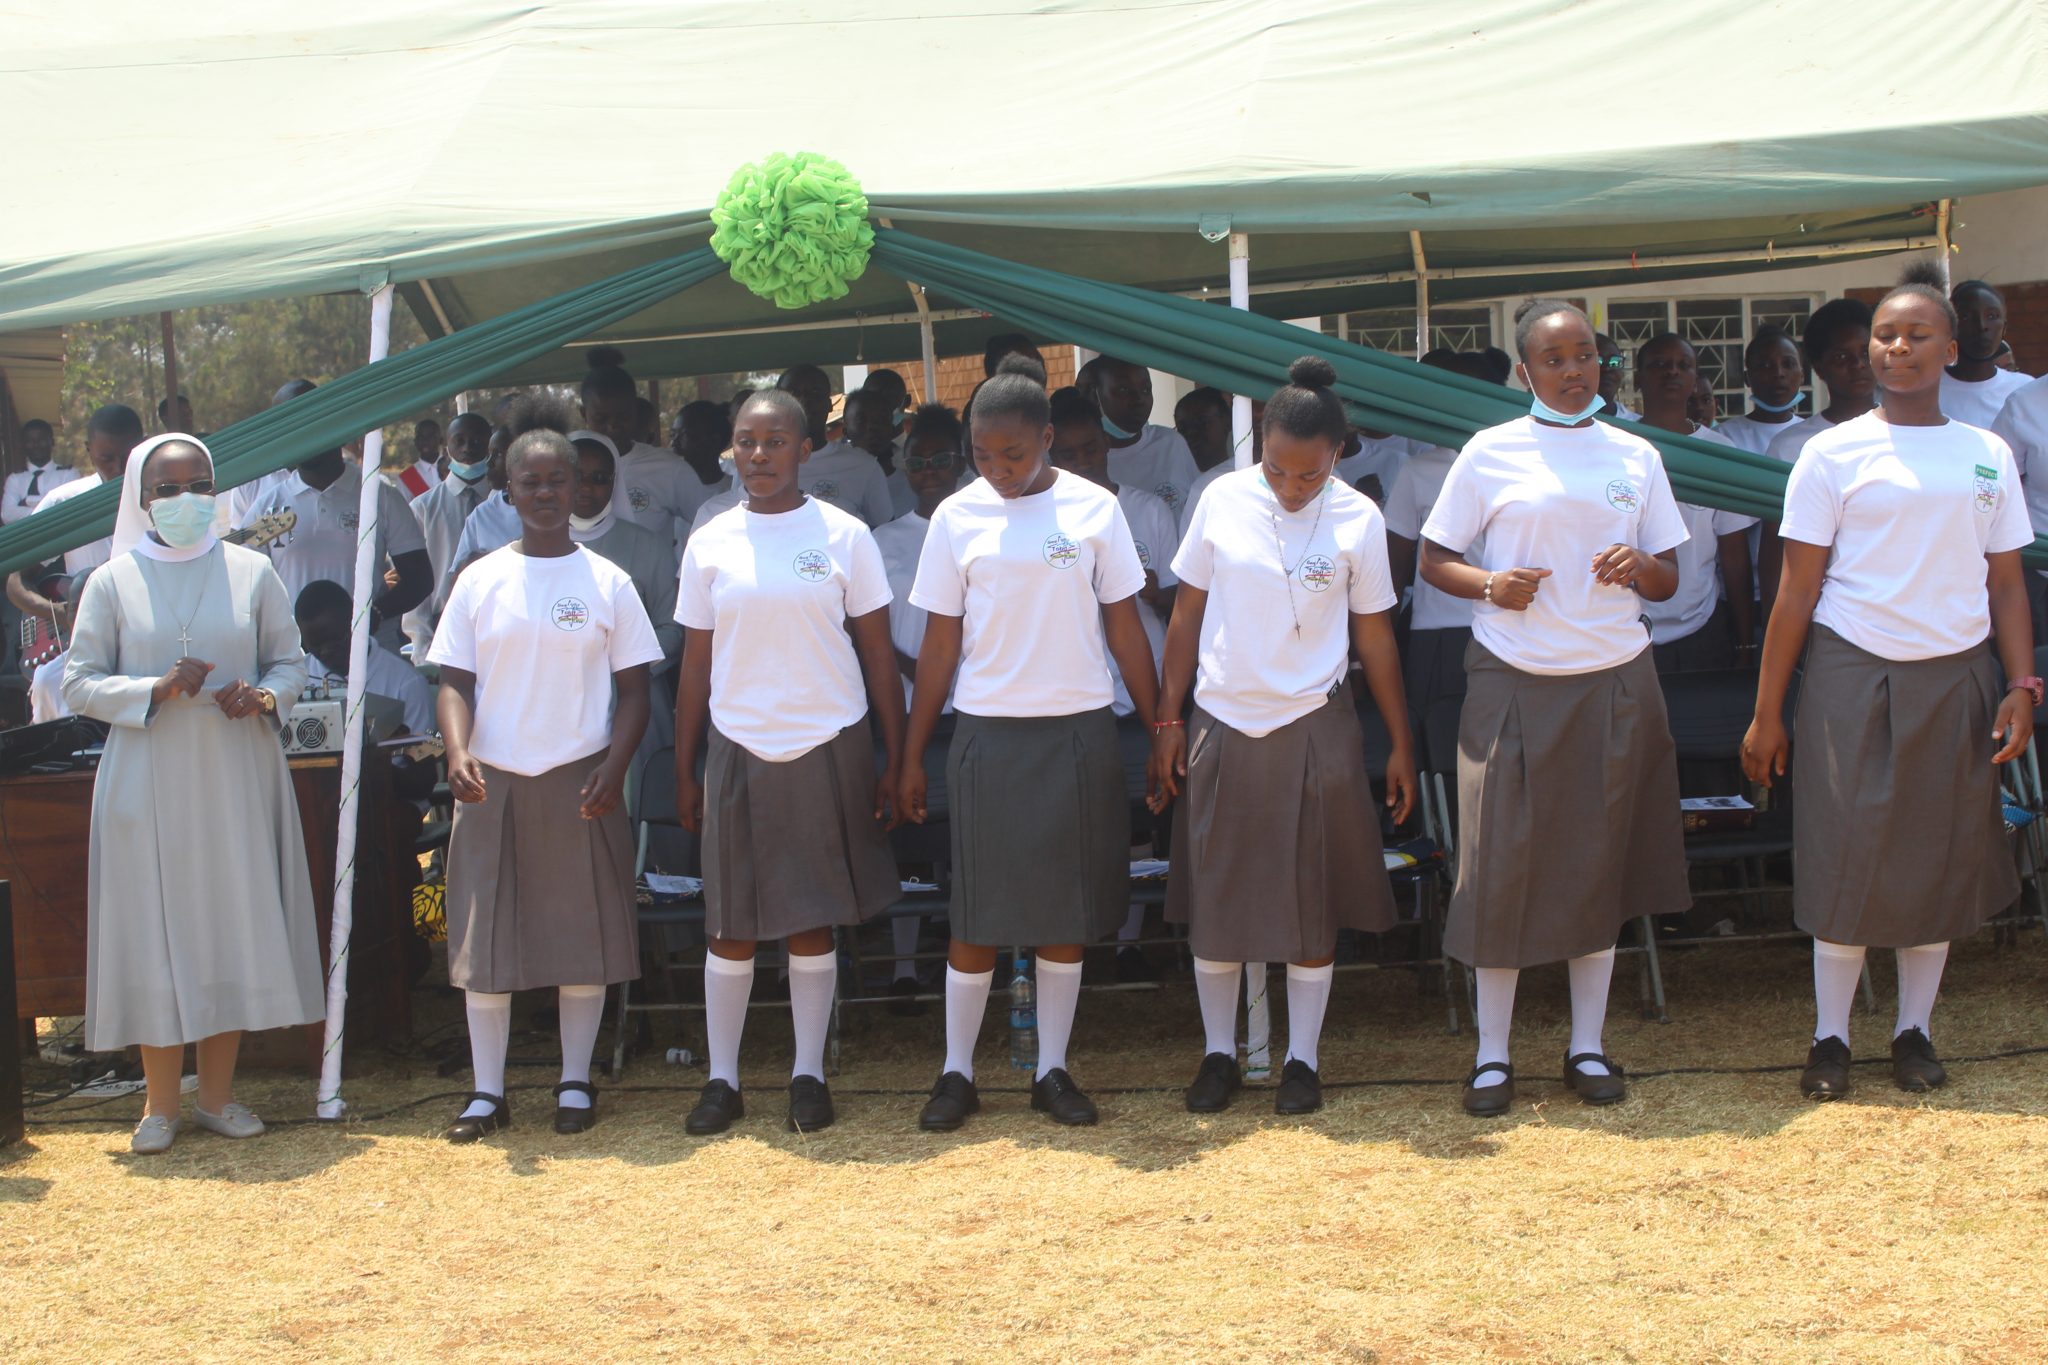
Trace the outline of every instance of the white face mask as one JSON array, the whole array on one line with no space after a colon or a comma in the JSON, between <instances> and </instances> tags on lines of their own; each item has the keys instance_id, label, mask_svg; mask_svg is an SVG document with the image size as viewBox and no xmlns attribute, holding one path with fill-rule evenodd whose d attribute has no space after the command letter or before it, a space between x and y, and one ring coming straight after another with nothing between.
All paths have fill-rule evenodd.
<instances>
[{"instance_id":1,"label":"white face mask","mask_svg":"<svg viewBox=\"0 0 2048 1365\"><path fill-rule=\"evenodd\" d=\"M573 530L587 532L596 528L605 522L611 514L607 511L592 517L582 517L572 513L570 517L570 524Z\"/></svg>"}]
</instances>

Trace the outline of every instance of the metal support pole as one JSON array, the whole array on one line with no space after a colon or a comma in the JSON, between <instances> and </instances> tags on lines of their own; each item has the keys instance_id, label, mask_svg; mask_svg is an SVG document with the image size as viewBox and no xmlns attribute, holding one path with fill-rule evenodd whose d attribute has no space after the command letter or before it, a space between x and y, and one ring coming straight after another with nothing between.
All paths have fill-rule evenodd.
<instances>
[{"instance_id":1,"label":"metal support pole","mask_svg":"<svg viewBox=\"0 0 2048 1365\"><path fill-rule=\"evenodd\" d=\"M1233 308L1249 311L1250 290L1249 281L1249 234L1234 232L1228 238L1228 262L1230 303ZM1249 395L1234 395L1232 402L1232 439L1233 467L1240 469L1247 468L1253 463L1252 418L1252 404Z\"/></svg>"},{"instance_id":2,"label":"metal support pole","mask_svg":"<svg viewBox=\"0 0 2048 1365\"><path fill-rule=\"evenodd\" d=\"M1951 239L1953 215L1953 203L1951 199L1945 198L1939 201L1937 219L1938 257L1942 289L1946 292L1952 288L1950 255L1953 249Z\"/></svg>"},{"instance_id":3,"label":"metal support pole","mask_svg":"<svg viewBox=\"0 0 2048 1365\"><path fill-rule=\"evenodd\" d=\"M925 396L925 402L929 404L938 402L935 343L931 312L923 287L912 282L910 289L918 315Z\"/></svg>"},{"instance_id":4,"label":"metal support pole","mask_svg":"<svg viewBox=\"0 0 2048 1365\"><path fill-rule=\"evenodd\" d=\"M340 1093L347 992L347 974L352 926L364 719L363 711L369 652L371 603L381 578L376 551L382 475L383 434L381 427L366 433L363 445L351 635L341 767L341 790L326 995L325 1037L315 1114L323 1120L340 1120L347 1106ZM386 284L373 295L368 363L373 365L388 356L394 287Z\"/></svg>"},{"instance_id":5,"label":"metal support pole","mask_svg":"<svg viewBox=\"0 0 2048 1365\"><path fill-rule=\"evenodd\" d=\"M1409 234L1413 263L1416 276L1415 284L1416 296L1416 338L1415 357L1418 361L1430 348L1430 315L1429 274L1420 230L1411 230Z\"/></svg>"}]
</instances>

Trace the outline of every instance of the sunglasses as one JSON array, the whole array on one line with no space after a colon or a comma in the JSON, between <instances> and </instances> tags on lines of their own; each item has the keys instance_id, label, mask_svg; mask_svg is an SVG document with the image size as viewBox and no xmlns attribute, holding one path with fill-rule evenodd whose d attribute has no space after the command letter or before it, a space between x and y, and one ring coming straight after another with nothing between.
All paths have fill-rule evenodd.
<instances>
[{"instance_id":1,"label":"sunglasses","mask_svg":"<svg viewBox=\"0 0 2048 1365\"><path fill-rule=\"evenodd\" d=\"M216 488L212 479L197 479L184 484L168 482L153 485L150 490L155 499L169 499L185 492L203 495L212 494Z\"/></svg>"},{"instance_id":2,"label":"sunglasses","mask_svg":"<svg viewBox=\"0 0 2048 1365\"><path fill-rule=\"evenodd\" d=\"M945 470L952 468L959 462L959 458L950 452L927 456L906 455L901 462L906 472L917 472Z\"/></svg>"},{"instance_id":3,"label":"sunglasses","mask_svg":"<svg viewBox=\"0 0 2048 1365\"><path fill-rule=\"evenodd\" d=\"M1601 358L1598 363L1602 369L1620 370L1625 364L1625 357L1618 355L1614 356Z\"/></svg>"},{"instance_id":4,"label":"sunglasses","mask_svg":"<svg viewBox=\"0 0 2048 1365\"><path fill-rule=\"evenodd\" d=\"M602 471L584 475L582 481L591 485L607 486L614 483L615 477L613 471Z\"/></svg>"}]
</instances>

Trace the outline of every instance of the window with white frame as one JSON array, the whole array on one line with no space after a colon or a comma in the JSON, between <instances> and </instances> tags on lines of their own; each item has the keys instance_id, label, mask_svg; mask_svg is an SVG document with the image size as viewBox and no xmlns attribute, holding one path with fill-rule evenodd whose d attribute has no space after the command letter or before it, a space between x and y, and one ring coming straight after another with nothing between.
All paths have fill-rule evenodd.
<instances>
[{"instance_id":1,"label":"window with white frame","mask_svg":"<svg viewBox=\"0 0 2048 1365\"><path fill-rule=\"evenodd\" d=\"M1749 339L1765 324L1776 324L1798 340L1817 301L1816 295L1708 297L1657 300L1636 298L1615 299L1608 302L1606 332L1616 341L1628 361L1620 400L1638 410L1641 405L1634 383L1634 353L1643 343L1665 332L1675 332L1695 347L1700 372L1706 375L1719 398L1723 414L1741 413L1748 408L1742 355ZM1811 412L1811 395L1801 401L1800 413Z\"/></svg>"},{"instance_id":2,"label":"window with white frame","mask_svg":"<svg viewBox=\"0 0 2048 1365\"><path fill-rule=\"evenodd\" d=\"M1324 316L1322 323L1323 334L1371 348L1412 358L1417 355L1414 309L1391 308ZM1431 349L1446 348L1458 351L1479 351L1493 345L1494 310L1489 306L1432 308L1429 313Z\"/></svg>"}]
</instances>

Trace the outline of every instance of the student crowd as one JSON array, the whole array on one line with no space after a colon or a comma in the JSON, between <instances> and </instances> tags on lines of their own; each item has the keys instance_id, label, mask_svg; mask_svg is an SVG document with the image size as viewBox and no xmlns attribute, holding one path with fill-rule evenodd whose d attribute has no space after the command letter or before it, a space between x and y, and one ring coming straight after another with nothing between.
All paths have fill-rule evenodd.
<instances>
[{"instance_id":1,"label":"student crowd","mask_svg":"<svg viewBox=\"0 0 2048 1365\"><path fill-rule=\"evenodd\" d=\"M1816 1099L1847 1092L1849 1006L1868 947L1899 951L1893 1079L1915 1091L1943 1083L1928 1024L1947 951L2018 893L1999 818L1996 768L2026 748L2043 688L2031 665L2048 580L2018 563L2047 511L2048 387L2002 366L2002 300L1980 281L1943 291L1914 273L1875 308L1845 298L1817 309L1798 338L1765 326L1744 353L1749 410L1718 422L1692 346L1667 332L1636 351L1640 414L1619 406L1624 356L1569 303L1535 299L1516 314L1515 354L1431 352L1424 362L1529 391L1530 411L1451 450L1350 426L1326 361L1304 356L1258 414L1256 465L1233 468L1229 398L1196 388L1160 427L1144 368L1099 356L1056 393L1028 339L998 337L967 411L909 406L901 376L879 369L834 412L828 376L808 365L728 404L688 403L657 446L654 411L612 352L593 354L575 427L565 407L534 398L415 430L416 461L383 484L368 687L443 736L456 811L447 859L450 982L464 990L476 1087L446 1136L474 1141L511 1123L504 1081L513 991L556 988L563 1049L555 1128L579 1133L598 1115L589 1072L607 987L638 975L632 838L620 800L634 756L673 745L681 821L702 836L709 1080L685 1128L716 1134L745 1113L737 1059L761 940L786 945L795 1046L786 1117L799 1130L833 1121L823 1057L835 989L834 936L899 900L890 829L929 818L924 750L946 730L951 897L943 1063L919 1123L952 1130L980 1108L973 1058L1001 946L1033 944L1039 1051L1030 1104L1063 1124L1097 1119L1066 1065L1085 945L1138 932L1126 881L1132 819L1116 719L1152 733L1144 802L1173 831L1166 917L1188 932L1206 1043L1186 1106L1214 1112L1241 1086L1234 1025L1245 963L1286 962L1289 1044L1274 1107L1305 1114L1321 1104L1318 1045L1339 933L1394 924L1379 832L1417 802L1415 730L1436 707L1457 706L1459 861L1444 946L1477 977L1478 1052L1462 1100L1472 1115L1504 1113L1515 1094L1508 1039L1519 970L1566 960L1573 1008L1563 1079L1588 1104L1622 1100L1627 1078L1601 1045L1616 937L1627 920L1689 905L1674 748L1657 673L1758 665L1757 707L1741 760L1753 781L1797 777L1795 922L1815 938L1816 1025L1800 1089ZM237 1137L263 1128L230 1094L238 1035L322 1015L309 886L274 729L311 678L345 672L362 469L338 449L231 492L217 489L204 440L181 431L148 440L128 408L93 414L80 478L53 463L47 426L23 432L31 463L5 485L7 521L109 480L124 484L115 534L66 556L76 605L45 596L48 571L14 575L10 600L63 626L71 651L37 690L39 719L66 707L111 724L91 826L88 1045L142 1045L149 1097L134 1149L163 1151L178 1132L181 1047L199 1043L198 1125ZM1793 466L1782 518L1770 523L1676 501L1656 446L1602 416L1767 454ZM155 774L198 775L231 799L205 812L156 796ZM1379 796L1367 775L1357 688L1393 738ZM290 512L291 533L251 550L235 534ZM208 868L253 869L225 900ZM1799 669L1796 748L1784 709ZM1798 414L1816 375L1827 405Z\"/></svg>"}]
</instances>

